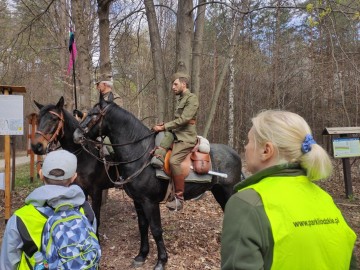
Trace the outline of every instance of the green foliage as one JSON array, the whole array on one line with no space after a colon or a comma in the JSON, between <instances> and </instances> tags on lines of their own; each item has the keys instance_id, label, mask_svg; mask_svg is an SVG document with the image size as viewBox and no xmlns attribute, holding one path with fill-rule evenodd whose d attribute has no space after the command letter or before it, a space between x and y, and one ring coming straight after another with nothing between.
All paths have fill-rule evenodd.
<instances>
[{"instance_id":1,"label":"green foliage","mask_svg":"<svg viewBox=\"0 0 360 270\"><path fill-rule=\"evenodd\" d=\"M41 180L37 178L36 172L35 171L34 180L32 184L30 181L30 166L29 164L25 164L25 165L16 166L15 175L15 189L19 187L19 188L23 188L25 187L30 189L31 190L37 187L42 185L42 184Z\"/></svg>"},{"instance_id":2,"label":"green foliage","mask_svg":"<svg viewBox=\"0 0 360 270\"><path fill-rule=\"evenodd\" d=\"M326 7L326 9L321 12L320 11L319 17L321 21L324 17L325 17L331 13L332 9L330 7Z\"/></svg>"},{"instance_id":3,"label":"green foliage","mask_svg":"<svg viewBox=\"0 0 360 270\"><path fill-rule=\"evenodd\" d=\"M313 12L314 8L314 5L312 4L307 4L306 9L307 12L309 13Z\"/></svg>"},{"instance_id":4,"label":"green foliage","mask_svg":"<svg viewBox=\"0 0 360 270\"><path fill-rule=\"evenodd\" d=\"M311 17L308 17L308 23L310 27L314 27L318 25L319 23L319 22L315 20Z\"/></svg>"},{"instance_id":5,"label":"green foliage","mask_svg":"<svg viewBox=\"0 0 360 270\"><path fill-rule=\"evenodd\" d=\"M353 17L353 20L360 20L360 11L359 11L355 13Z\"/></svg>"}]
</instances>

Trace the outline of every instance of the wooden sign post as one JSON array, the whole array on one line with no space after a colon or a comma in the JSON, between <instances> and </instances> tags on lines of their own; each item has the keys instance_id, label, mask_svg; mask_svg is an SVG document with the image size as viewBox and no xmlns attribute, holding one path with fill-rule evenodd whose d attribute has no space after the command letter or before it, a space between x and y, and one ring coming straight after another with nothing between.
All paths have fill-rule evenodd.
<instances>
[{"instance_id":1,"label":"wooden sign post","mask_svg":"<svg viewBox=\"0 0 360 270\"><path fill-rule=\"evenodd\" d=\"M5 222L6 224L11 215L11 191L10 170L10 135L12 134L5 134L4 145L4 149L5 171ZM10 95L15 92L20 93L26 93L26 89L22 86L18 86L0 85L0 91L1 91L3 95Z\"/></svg>"},{"instance_id":2,"label":"wooden sign post","mask_svg":"<svg viewBox=\"0 0 360 270\"><path fill-rule=\"evenodd\" d=\"M29 129L28 130L28 145L27 154L30 155L30 182L32 183L34 180L34 175L35 159L35 153L32 151L31 146L31 141L34 139L36 130L37 130L37 121L38 115L35 113L33 113L28 116ZM36 155L37 157L37 165L36 163L37 171L37 177L39 177L38 173L41 167L40 162L43 158L39 155Z\"/></svg>"},{"instance_id":3,"label":"wooden sign post","mask_svg":"<svg viewBox=\"0 0 360 270\"><path fill-rule=\"evenodd\" d=\"M360 156L360 138L352 136L355 134L360 134L360 127L330 127L324 129L322 135L338 136L339 137L332 140L334 158L342 158L345 190L346 196L347 198L351 198L353 196L353 192L351 174L350 158Z\"/></svg>"}]
</instances>

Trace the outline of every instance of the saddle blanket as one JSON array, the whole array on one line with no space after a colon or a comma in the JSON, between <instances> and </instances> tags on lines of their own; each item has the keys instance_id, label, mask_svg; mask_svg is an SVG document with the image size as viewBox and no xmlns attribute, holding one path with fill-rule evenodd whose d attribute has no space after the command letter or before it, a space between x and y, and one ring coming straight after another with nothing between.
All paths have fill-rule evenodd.
<instances>
[{"instance_id":1,"label":"saddle blanket","mask_svg":"<svg viewBox=\"0 0 360 270\"><path fill-rule=\"evenodd\" d=\"M200 183L210 183L212 179L212 175L206 174L204 174L200 175L193 172L191 169L189 175L185 178L185 182ZM166 180L170 180L170 178L164 171L160 169L156 169L156 177L160 179Z\"/></svg>"}]
</instances>

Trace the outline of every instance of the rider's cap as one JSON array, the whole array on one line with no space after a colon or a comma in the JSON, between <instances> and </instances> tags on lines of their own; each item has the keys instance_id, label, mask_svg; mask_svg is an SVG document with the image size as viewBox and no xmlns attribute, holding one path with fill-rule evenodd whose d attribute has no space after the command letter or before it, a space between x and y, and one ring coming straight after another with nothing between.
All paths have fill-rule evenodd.
<instances>
[{"instance_id":1,"label":"rider's cap","mask_svg":"<svg viewBox=\"0 0 360 270\"><path fill-rule=\"evenodd\" d=\"M111 82L112 84L112 75L109 73L102 73L104 74L100 74L97 79L96 78L95 84L99 84L101 82Z\"/></svg>"},{"instance_id":2,"label":"rider's cap","mask_svg":"<svg viewBox=\"0 0 360 270\"><path fill-rule=\"evenodd\" d=\"M185 78L189 81L190 80L190 76L186 73L182 72L178 72L174 73L171 77L171 82L174 82L176 79L181 78Z\"/></svg>"},{"instance_id":3,"label":"rider's cap","mask_svg":"<svg viewBox=\"0 0 360 270\"><path fill-rule=\"evenodd\" d=\"M70 178L74 176L76 172L77 166L77 159L75 155L65 150L58 150L48 153L44 160L42 167L42 172L45 177L54 180L65 180ZM64 171L64 175L60 176L57 176L50 174L53 169L60 169Z\"/></svg>"}]
</instances>

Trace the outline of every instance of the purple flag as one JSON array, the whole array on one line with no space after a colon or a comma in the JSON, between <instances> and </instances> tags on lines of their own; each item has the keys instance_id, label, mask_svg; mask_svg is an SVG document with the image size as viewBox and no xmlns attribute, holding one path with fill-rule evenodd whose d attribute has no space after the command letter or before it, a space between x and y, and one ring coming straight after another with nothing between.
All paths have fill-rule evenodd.
<instances>
[{"instance_id":1,"label":"purple flag","mask_svg":"<svg viewBox=\"0 0 360 270\"><path fill-rule=\"evenodd\" d=\"M70 28L69 39L69 50L70 54L67 73L69 75L72 68L74 68L75 60L77 53L76 45L73 31Z\"/></svg>"}]
</instances>

